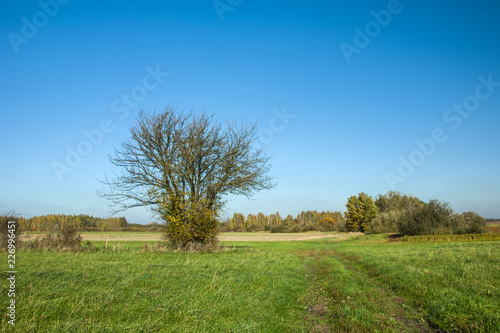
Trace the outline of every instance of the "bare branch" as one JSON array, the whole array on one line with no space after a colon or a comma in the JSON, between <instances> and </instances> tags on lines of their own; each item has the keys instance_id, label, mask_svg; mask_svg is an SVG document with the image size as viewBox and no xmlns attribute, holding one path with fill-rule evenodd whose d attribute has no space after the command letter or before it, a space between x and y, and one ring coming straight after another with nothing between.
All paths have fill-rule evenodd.
<instances>
[{"instance_id":1,"label":"bare branch","mask_svg":"<svg viewBox=\"0 0 500 333\"><path fill-rule=\"evenodd\" d=\"M121 173L101 181L106 187L97 194L110 200L114 212L122 211L133 207L148 206L155 212L166 215L165 207L170 207L169 202L176 200L184 206L202 206L216 214L223 204L223 198L229 194L250 196L253 192L272 188L276 185L267 174L270 168L269 159L264 150L256 147L256 124L250 125L231 123L222 124L216 121L213 115L208 116L204 113L197 115L193 113L185 114L177 112L176 108L168 107L162 112L153 114L140 113L135 125L130 129L132 138L122 143L120 149L115 148L114 154L109 156L110 162L121 169Z\"/></svg>"}]
</instances>

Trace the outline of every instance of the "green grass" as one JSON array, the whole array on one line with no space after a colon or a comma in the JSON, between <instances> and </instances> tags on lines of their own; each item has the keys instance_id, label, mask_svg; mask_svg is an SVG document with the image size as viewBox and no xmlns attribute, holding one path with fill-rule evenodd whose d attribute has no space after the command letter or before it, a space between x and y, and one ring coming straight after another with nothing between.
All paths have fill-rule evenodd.
<instances>
[{"instance_id":1,"label":"green grass","mask_svg":"<svg viewBox=\"0 0 500 333\"><path fill-rule=\"evenodd\" d=\"M143 252L132 250L102 251L87 253L28 252L19 254L17 267L18 273L17 320L16 329L20 332L153 332L157 331L178 332L251 332L304 331L300 321L296 321L303 311L302 305L297 301L297 296L304 288L302 260L293 253L250 250L212 254L188 254ZM4 317L2 317L2 329L9 328ZM1 295L6 296L6 285L2 284ZM2 273L2 282L7 277Z\"/></svg>"},{"instance_id":2,"label":"green grass","mask_svg":"<svg viewBox=\"0 0 500 333\"><path fill-rule=\"evenodd\" d=\"M17 253L16 331L21 332L326 332L374 332L425 331L433 327L443 330L500 332L500 242L418 244L388 243L380 236L370 235L347 241L231 242L227 251L216 253L178 253L143 251L144 242L124 242L104 250L104 242L97 242L98 251L75 253L27 251ZM0 287L2 306L1 331L13 331L4 315L7 302L7 283L1 282ZM6 281L5 268L0 274L1 281ZM2 262L7 263L6 254L1 253Z\"/></svg>"},{"instance_id":3,"label":"green grass","mask_svg":"<svg viewBox=\"0 0 500 333\"><path fill-rule=\"evenodd\" d=\"M340 262L352 266L407 301L408 305L415 309L420 309L427 321L434 327L445 330L500 332L500 247L498 242L418 244L378 245L360 241L336 245L333 255Z\"/></svg>"}]
</instances>

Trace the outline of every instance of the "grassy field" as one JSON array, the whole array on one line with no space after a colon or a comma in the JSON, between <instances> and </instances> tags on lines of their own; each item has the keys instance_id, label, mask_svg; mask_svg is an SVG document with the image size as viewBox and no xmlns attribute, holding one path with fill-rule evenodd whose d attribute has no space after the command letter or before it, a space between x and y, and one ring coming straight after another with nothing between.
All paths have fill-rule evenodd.
<instances>
[{"instance_id":1,"label":"grassy field","mask_svg":"<svg viewBox=\"0 0 500 333\"><path fill-rule=\"evenodd\" d=\"M300 241L267 242L257 241L226 241L227 250L217 253L173 253L144 250L144 241L109 241L108 249L104 249L105 241L95 241L98 251L77 253L28 251L17 253L16 332L336 332L467 331L500 332L500 243L496 241L457 243L413 244L389 242L381 236L357 236L345 241L337 238ZM4 281L0 286L3 314L6 310L8 287ZM1 331L14 331L2 314ZM5 268L1 273L1 280L6 281ZM6 253L2 253L3 262L7 263Z\"/></svg>"}]
</instances>

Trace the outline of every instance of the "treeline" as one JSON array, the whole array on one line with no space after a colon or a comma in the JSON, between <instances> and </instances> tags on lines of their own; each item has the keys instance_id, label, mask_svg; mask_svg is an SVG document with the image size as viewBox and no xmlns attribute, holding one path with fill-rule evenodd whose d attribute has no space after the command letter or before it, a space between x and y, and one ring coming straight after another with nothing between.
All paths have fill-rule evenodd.
<instances>
[{"instance_id":1,"label":"treeline","mask_svg":"<svg viewBox=\"0 0 500 333\"><path fill-rule=\"evenodd\" d=\"M283 218L279 212L273 214L267 215L261 212L257 214L249 214L245 217L242 213L234 213L233 216L220 223L220 231L225 232L231 231L244 232L269 231L274 232L290 232L313 231L319 230L324 231L332 231L341 229L345 227L345 220L341 212L333 212L303 211L294 217L290 214Z\"/></svg>"},{"instance_id":2,"label":"treeline","mask_svg":"<svg viewBox=\"0 0 500 333\"><path fill-rule=\"evenodd\" d=\"M26 231L57 232L61 230L65 227L71 227L81 231L133 231L137 232L144 231L163 231L165 227L155 222L145 225L128 223L127 219L124 217L117 217L103 218L80 214L79 215L51 214L49 215L37 216L27 219L20 217L19 220L19 226L22 231Z\"/></svg>"},{"instance_id":3,"label":"treeline","mask_svg":"<svg viewBox=\"0 0 500 333\"><path fill-rule=\"evenodd\" d=\"M284 218L278 212L269 216L262 213L245 215L235 212L232 218L227 218L220 226L221 232L234 231L244 232L259 231L286 232L325 231L349 231L369 233L398 233L404 235L426 235L473 234L484 233L488 231L486 220L478 214L474 212L455 213L448 203L435 200L431 200L427 203L412 195L403 195L392 190L383 195L379 195L374 199L370 196L362 192L348 198L345 212L331 212L303 211L295 217L288 215Z\"/></svg>"}]
</instances>

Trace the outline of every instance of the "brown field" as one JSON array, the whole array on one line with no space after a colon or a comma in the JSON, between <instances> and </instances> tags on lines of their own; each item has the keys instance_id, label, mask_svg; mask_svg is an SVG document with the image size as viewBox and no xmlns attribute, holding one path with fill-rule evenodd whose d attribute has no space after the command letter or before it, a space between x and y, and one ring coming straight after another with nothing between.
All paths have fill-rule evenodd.
<instances>
[{"instance_id":1,"label":"brown field","mask_svg":"<svg viewBox=\"0 0 500 333\"><path fill-rule=\"evenodd\" d=\"M352 236L356 235L360 235L363 233L328 233L318 232L296 233L272 233L268 232L246 233L233 233L224 233L219 236L219 241L298 241L319 239L330 238L337 240L344 240Z\"/></svg>"},{"instance_id":2,"label":"brown field","mask_svg":"<svg viewBox=\"0 0 500 333\"><path fill-rule=\"evenodd\" d=\"M296 233L281 233L259 232L255 233L235 232L228 232L219 235L219 240L224 242L233 241L300 241L309 240L330 238L333 240L344 240L355 235L361 235L361 233L328 233L318 232ZM94 232L88 233L82 232L82 239L86 241L142 241L146 242L151 241L160 241L162 238L162 233L140 233L118 232ZM32 239L43 236L45 234L30 234L29 236L24 236L23 238L28 237Z\"/></svg>"},{"instance_id":3,"label":"brown field","mask_svg":"<svg viewBox=\"0 0 500 333\"><path fill-rule=\"evenodd\" d=\"M493 233L499 233L500 231L500 223L494 222L496 223L488 223L488 232Z\"/></svg>"}]
</instances>

